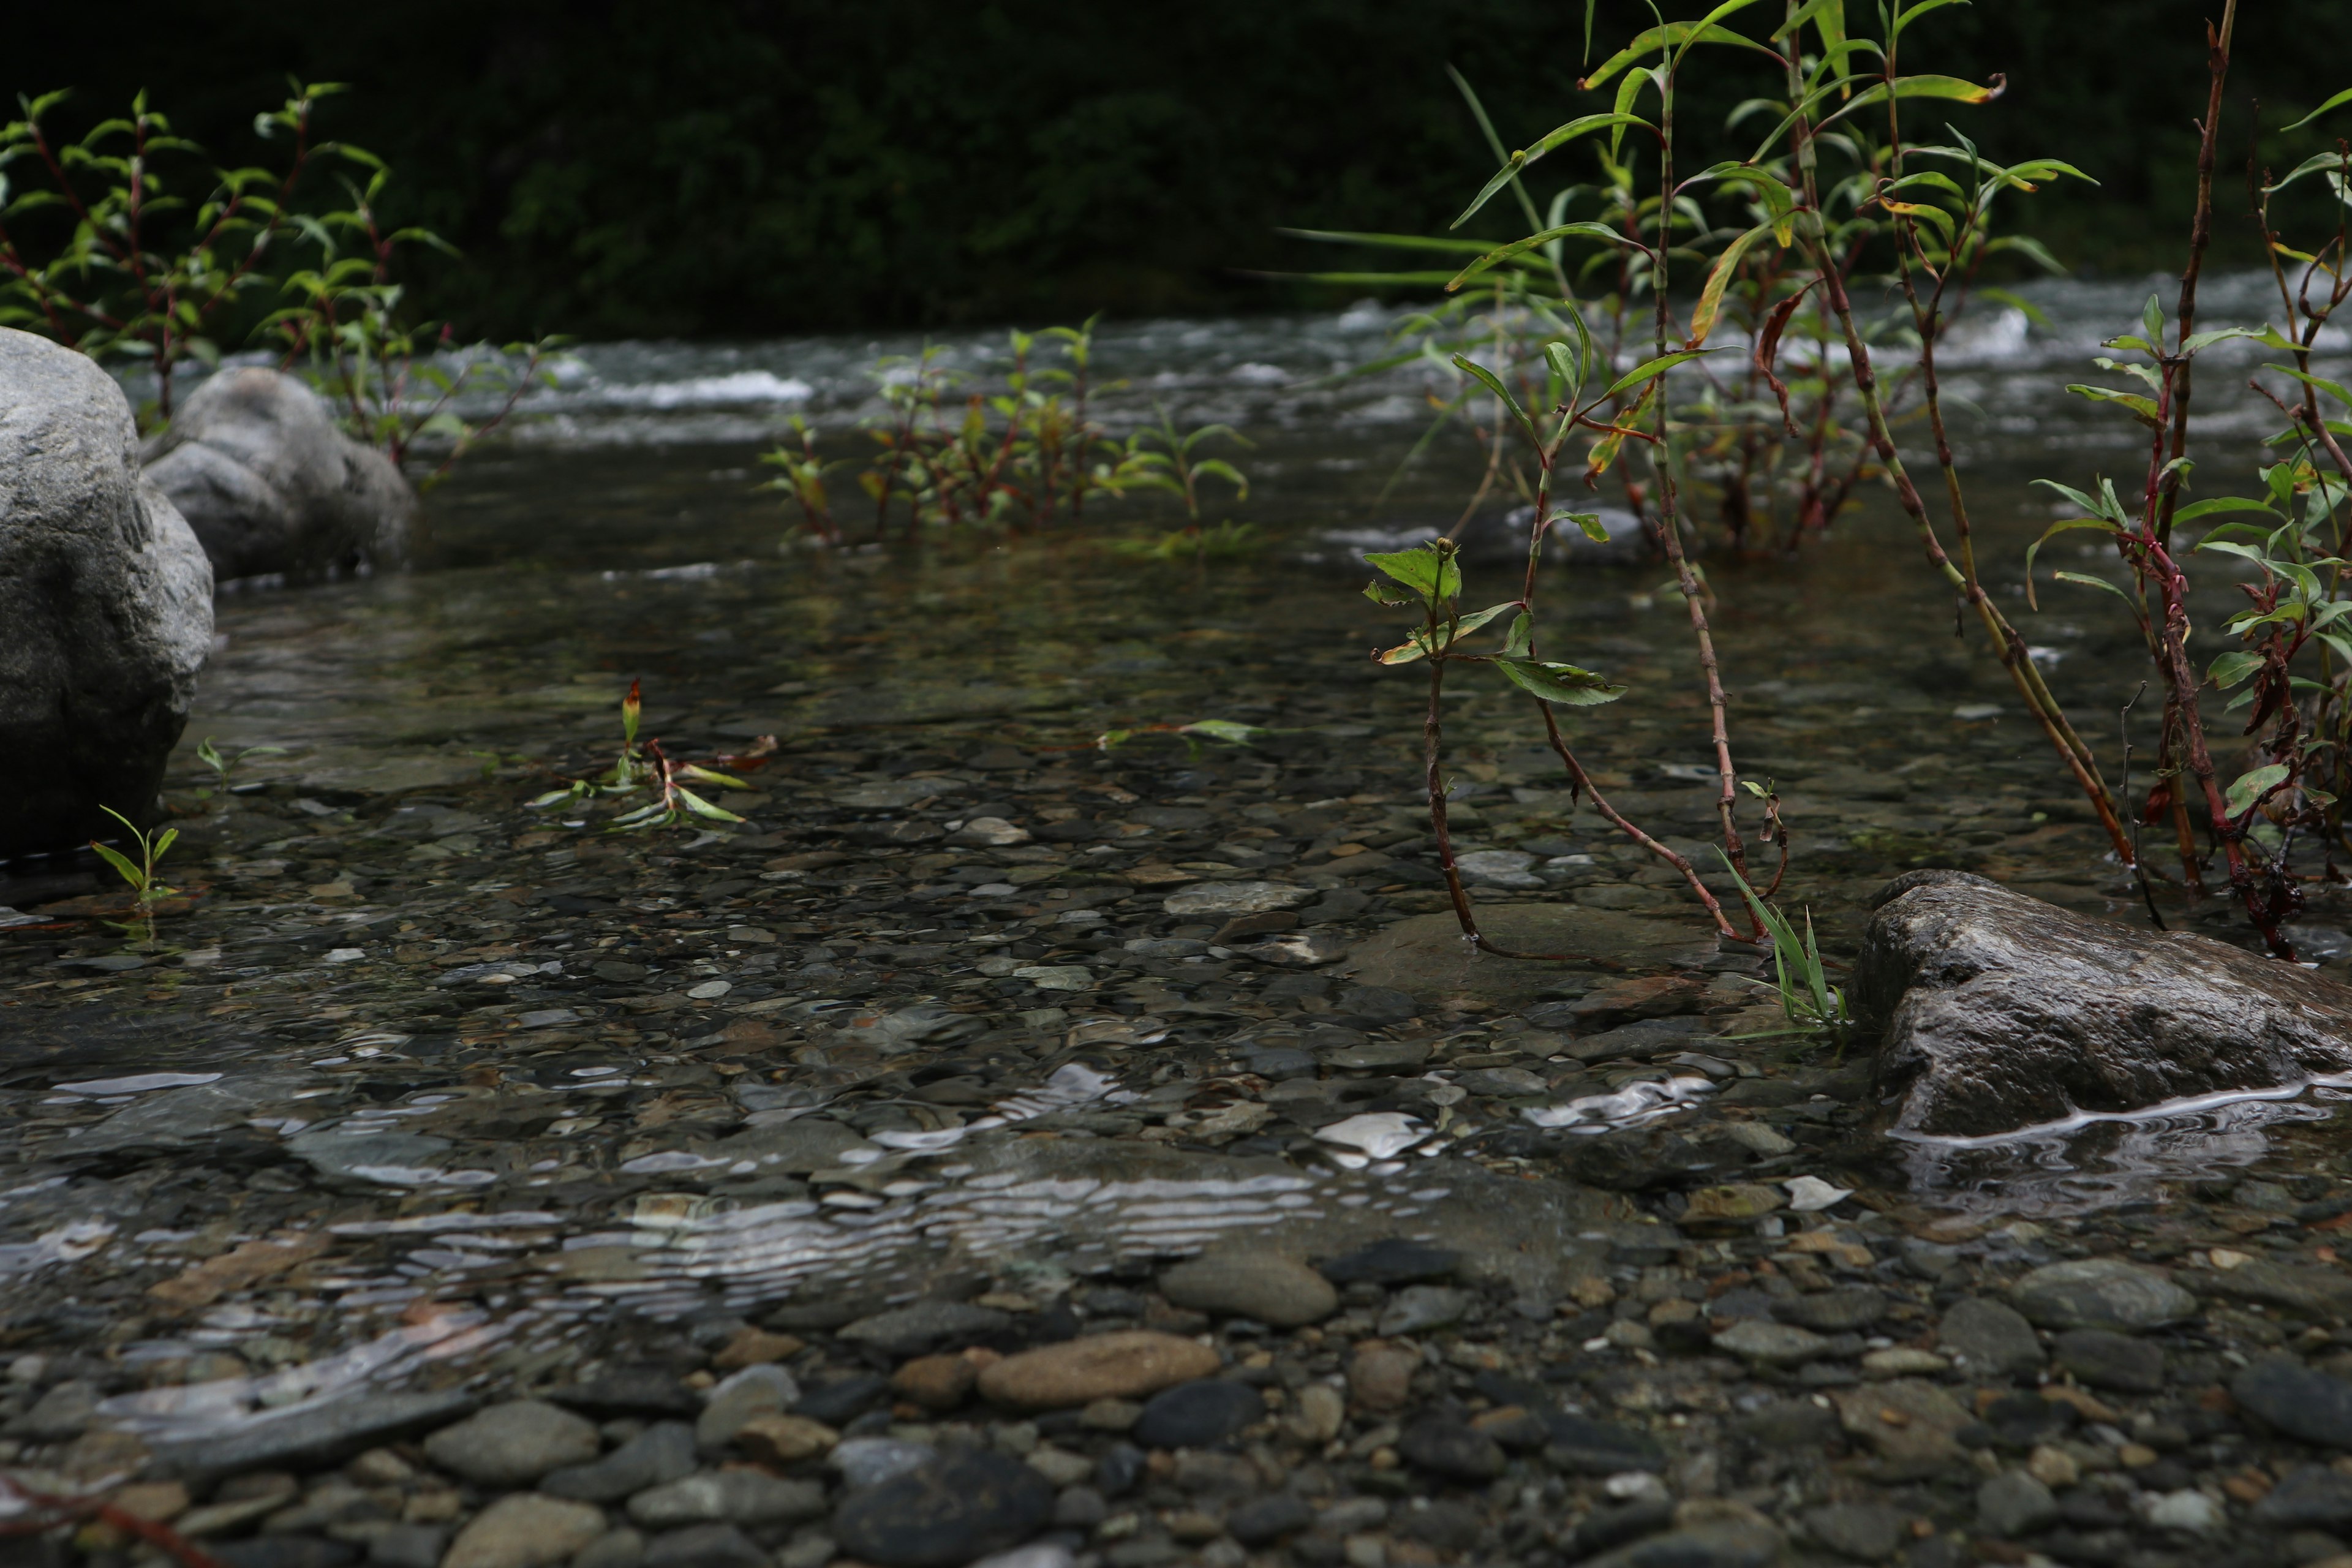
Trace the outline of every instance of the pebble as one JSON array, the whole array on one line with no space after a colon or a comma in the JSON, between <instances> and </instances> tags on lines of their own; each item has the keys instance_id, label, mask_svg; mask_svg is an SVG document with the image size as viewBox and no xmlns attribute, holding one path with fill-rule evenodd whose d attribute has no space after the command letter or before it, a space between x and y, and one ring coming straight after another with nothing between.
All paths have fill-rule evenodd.
<instances>
[{"instance_id":1,"label":"pebble","mask_svg":"<svg viewBox=\"0 0 2352 1568\"><path fill-rule=\"evenodd\" d=\"M756 1469L744 1468L699 1473L641 1491L628 1499L627 1512L632 1522L649 1530L669 1530L689 1525L721 1521L753 1525L797 1521L819 1516L825 1510L824 1489L815 1482L783 1479Z\"/></svg>"},{"instance_id":2,"label":"pebble","mask_svg":"<svg viewBox=\"0 0 2352 1568\"><path fill-rule=\"evenodd\" d=\"M437 1568L445 1554L451 1532L443 1526L413 1523L386 1526L371 1536L368 1542L368 1559L371 1568Z\"/></svg>"},{"instance_id":3,"label":"pebble","mask_svg":"<svg viewBox=\"0 0 2352 1568\"><path fill-rule=\"evenodd\" d=\"M708 1454L722 1451L746 1423L757 1416L783 1413L801 1400L800 1386L789 1373L772 1364L759 1364L732 1374L715 1386L695 1424L696 1439L701 1451Z\"/></svg>"},{"instance_id":4,"label":"pebble","mask_svg":"<svg viewBox=\"0 0 2352 1568\"><path fill-rule=\"evenodd\" d=\"M2164 1358L2160 1347L2129 1336L2098 1329L2075 1329L2058 1335L2053 1346L2056 1365L2094 1387L2126 1393L2157 1393L2164 1384Z\"/></svg>"},{"instance_id":5,"label":"pebble","mask_svg":"<svg viewBox=\"0 0 2352 1568\"><path fill-rule=\"evenodd\" d=\"M1173 916L1238 915L1293 910L1310 901L1317 894L1313 888L1270 881L1205 882L1183 889L1163 900L1164 911Z\"/></svg>"},{"instance_id":6,"label":"pebble","mask_svg":"<svg viewBox=\"0 0 2352 1568\"><path fill-rule=\"evenodd\" d=\"M1948 1370L1951 1363L1944 1356L1912 1347L1894 1347L1864 1353L1860 1364L1865 1376L1875 1378L1915 1376L1933 1376Z\"/></svg>"},{"instance_id":7,"label":"pebble","mask_svg":"<svg viewBox=\"0 0 2352 1568\"><path fill-rule=\"evenodd\" d=\"M839 1434L833 1427L801 1415L763 1415L752 1418L736 1432L735 1443L754 1460L784 1468L829 1452L839 1442Z\"/></svg>"},{"instance_id":8,"label":"pebble","mask_svg":"<svg viewBox=\"0 0 2352 1568\"><path fill-rule=\"evenodd\" d=\"M984 1450L954 1450L845 1498L834 1517L833 1536L846 1555L887 1568L954 1568L977 1557L1022 1543L1045 1525L1054 1513L1055 1490L1045 1479L1021 1461Z\"/></svg>"},{"instance_id":9,"label":"pebble","mask_svg":"<svg viewBox=\"0 0 2352 1568\"><path fill-rule=\"evenodd\" d=\"M1861 1331L1883 1318L1889 1305L1883 1292L1866 1286L1850 1286L1810 1293L1776 1303L1774 1314L1784 1321L1824 1334Z\"/></svg>"},{"instance_id":10,"label":"pebble","mask_svg":"<svg viewBox=\"0 0 2352 1568\"><path fill-rule=\"evenodd\" d=\"M607 1531L604 1511L589 1503L515 1491L489 1504L457 1534L441 1568L541 1568L567 1560Z\"/></svg>"},{"instance_id":11,"label":"pebble","mask_svg":"<svg viewBox=\"0 0 2352 1568\"><path fill-rule=\"evenodd\" d=\"M204 1478L271 1469L282 1466L309 1469L332 1465L375 1446L447 1425L472 1411L479 1401L460 1390L419 1394L381 1394L332 1401L321 1406L258 1424L246 1430L161 1447L155 1453L158 1469L183 1476Z\"/></svg>"},{"instance_id":12,"label":"pebble","mask_svg":"<svg viewBox=\"0 0 2352 1568\"><path fill-rule=\"evenodd\" d=\"M2022 1315L2038 1326L2050 1329L2096 1328L2130 1331L2167 1327L2192 1317L2198 1310L2195 1296L2154 1269L2116 1258L2093 1258L2042 1266L2024 1275L2011 1289L2012 1300Z\"/></svg>"},{"instance_id":13,"label":"pebble","mask_svg":"<svg viewBox=\"0 0 2352 1568\"><path fill-rule=\"evenodd\" d=\"M906 1362L891 1375L890 1387L898 1396L933 1413L951 1410L967 1400L976 1384L980 1366L966 1355L941 1355L920 1356Z\"/></svg>"},{"instance_id":14,"label":"pebble","mask_svg":"<svg viewBox=\"0 0 2352 1568\"><path fill-rule=\"evenodd\" d=\"M1423 1363L1419 1354L1411 1349L1373 1340L1358 1342L1349 1363L1347 1376L1349 1394L1353 1404L1364 1410L1381 1412L1402 1409L1410 1398L1411 1380Z\"/></svg>"},{"instance_id":15,"label":"pebble","mask_svg":"<svg viewBox=\"0 0 2352 1568\"><path fill-rule=\"evenodd\" d=\"M2058 1522L2059 1507L2048 1486L2022 1470L2008 1470L1981 1483L1976 1496L1976 1517L1979 1528L1997 1538L2008 1539L2036 1532Z\"/></svg>"},{"instance_id":16,"label":"pebble","mask_svg":"<svg viewBox=\"0 0 2352 1568\"><path fill-rule=\"evenodd\" d=\"M1769 1527L1742 1523L1717 1523L1652 1536L1587 1560L1586 1568L1765 1568L1780 1557L1784 1542L1778 1531Z\"/></svg>"},{"instance_id":17,"label":"pebble","mask_svg":"<svg viewBox=\"0 0 2352 1568\"><path fill-rule=\"evenodd\" d=\"M490 1406L463 1421L433 1433L423 1444L426 1456L440 1468L484 1487L508 1488L530 1485L558 1468L583 1465L596 1458L602 1447L596 1425L575 1414L541 1401L517 1401Z\"/></svg>"},{"instance_id":18,"label":"pebble","mask_svg":"<svg viewBox=\"0 0 2352 1568\"><path fill-rule=\"evenodd\" d=\"M1891 1556L1908 1533L1909 1517L1901 1510L1878 1502L1849 1502L1831 1504L1808 1510L1801 1517L1805 1529L1817 1542L1845 1556L1876 1563Z\"/></svg>"},{"instance_id":19,"label":"pebble","mask_svg":"<svg viewBox=\"0 0 2352 1568\"><path fill-rule=\"evenodd\" d=\"M644 1568L769 1568L769 1554L732 1523L707 1523L676 1530L654 1538L646 1545L643 1560Z\"/></svg>"},{"instance_id":20,"label":"pebble","mask_svg":"<svg viewBox=\"0 0 2352 1568\"><path fill-rule=\"evenodd\" d=\"M2282 1432L2313 1444L2339 1448L2352 1448L2352 1383L2307 1368L2289 1356L2274 1355L2257 1360L2231 1379L2229 1390L2240 1405Z\"/></svg>"},{"instance_id":21,"label":"pebble","mask_svg":"<svg viewBox=\"0 0 2352 1568\"><path fill-rule=\"evenodd\" d=\"M694 1429L682 1422L661 1422L648 1427L595 1462L558 1469L542 1478L540 1489L550 1496L607 1503L691 1474L698 1465L698 1453Z\"/></svg>"},{"instance_id":22,"label":"pebble","mask_svg":"<svg viewBox=\"0 0 2352 1568\"><path fill-rule=\"evenodd\" d=\"M1146 1402L1130 1430L1134 1441L1152 1448L1199 1447L1219 1443L1265 1417L1265 1396L1248 1384L1213 1377L1167 1388Z\"/></svg>"},{"instance_id":23,"label":"pebble","mask_svg":"<svg viewBox=\"0 0 2352 1568\"><path fill-rule=\"evenodd\" d=\"M1012 1324L1011 1315L988 1308L958 1301L929 1300L860 1319L837 1331L842 1339L870 1345L896 1359L922 1355L952 1342L963 1345L1003 1331Z\"/></svg>"},{"instance_id":24,"label":"pebble","mask_svg":"<svg viewBox=\"0 0 2352 1568\"><path fill-rule=\"evenodd\" d=\"M641 1568L646 1552L646 1540L639 1531L625 1527L607 1531L572 1558L570 1568Z\"/></svg>"},{"instance_id":25,"label":"pebble","mask_svg":"<svg viewBox=\"0 0 2352 1568\"><path fill-rule=\"evenodd\" d=\"M2013 1377L2029 1374L2042 1368L2046 1355L2031 1324L2018 1311L2005 1304L1982 1298L1962 1298L1946 1310L1937 1331L1941 1349L1961 1360L1969 1372Z\"/></svg>"},{"instance_id":26,"label":"pebble","mask_svg":"<svg viewBox=\"0 0 2352 1568\"><path fill-rule=\"evenodd\" d=\"M853 1492L871 1487L929 1464L937 1457L937 1450L926 1444L882 1436L860 1436L845 1439L833 1449L827 1459L831 1467L843 1476L845 1488Z\"/></svg>"},{"instance_id":27,"label":"pebble","mask_svg":"<svg viewBox=\"0 0 2352 1568\"><path fill-rule=\"evenodd\" d=\"M1844 1429L1870 1447L1877 1456L1881 1471L1889 1479L1920 1479L1938 1475L1963 1458L1953 1435L1973 1422L1970 1413L1941 1388L1921 1380L1899 1379L1859 1388L1829 1391Z\"/></svg>"},{"instance_id":28,"label":"pebble","mask_svg":"<svg viewBox=\"0 0 2352 1568\"><path fill-rule=\"evenodd\" d=\"M1012 1355L983 1369L977 1383L982 1394L993 1403L1019 1409L1042 1410L1083 1405L1101 1397L1135 1398L1215 1373L1223 1363L1216 1351L1195 1341L1156 1331L1119 1331L1070 1341Z\"/></svg>"},{"instance_id":29,"label":"pebble","mask_svg":"<svg viewBox=\"0 0 2352 1568\"><path fill-rule=\"evenodd\" d=\"M1803 1328L1757 1320L1742 1320L1712 1338L1715 1348L1748 1361L1773 1367L1793 1367L1816 1359L1832 1348L1830 1341Z\"/></svg>"},{"instance_id":30,"label":"pebble","mask_svg":"<svg viewBox=\"0 0 2352 1568\"><path fill-rule=\"evenodd\" d=\"M1225 1531L1246 1547L1266 1546L1286 1536L1307 1529L1316 1521L1314 1512L1301 1498L1287 1490L1275 1492L1243 1504L1226 1516Z\"/></svg>"},{"instance_id":31,"label":"pebble","mask_svg":"<svg viewBox=\"0 0 2352 1568\"><path fill-rule=\"evenodd\" d=\"M1485 1482L1501 1475L1507 1462L1502 1447L1487 1435L1459 1421L1433 1418L1414 1422L1406 1427L1397 1442L1398 1451L1412 1466L1448 1479L1468 1482Z\"/></svg>"},{"instance_id":32,"label":"pebble","mask_svg":"<svg viewBox=\"0 0 2352 1568\"><path fill-rule=\"evenodd\" d=\"M2254 1523L2284 1529L2339 1529L2352 1524L2352 1477L2326 1466L2305 1465L2294 1468L2252 1508L2250 1517Z\"/></svg>"},{"instance_id":33,"label":"pebble","mask_svg":"<svg viewBox=\"0 0 2352 1568\"><path fill-rule=\"evenodd\" d=\"M1169 1268L1160 1278L1160 1293L1174 1306L1224 1316L1237 1316L1286 1330L1322 1321L1339 1307L1338 1290L1324 1277L1307 1265L1282 1254L1256 1249L1235 1249L1208 1254Z\"/></svg>"},{"instance_id":34,"label":"pebble","mask_svg":"<svg viewBox=\"0 0 2352 1568\"><path fill-rule=\"evenodd\" d=\"M2227 1521L2221 1507L2199 1490L2184 1488L2168 1492L2142 1492L2134 1499L2134 1510L2144 1522L2154 1528L2201 1534L2219 1531Z\"/></svg>"},{"instance_id":35,"label":"pebble","mask_svg":"<svg viewBox=\"0 0 2352 1568\"><path fill-rule=\"evenodd\" d=\"M1473 1300L1467 1292L1450 1287L1417 1284L1394 1291L1378 1321L1377 1331L1384 1336L1406 1335L1452 1326L1461 1321L1469 1310Z\"/></svg>"}]
</instances>

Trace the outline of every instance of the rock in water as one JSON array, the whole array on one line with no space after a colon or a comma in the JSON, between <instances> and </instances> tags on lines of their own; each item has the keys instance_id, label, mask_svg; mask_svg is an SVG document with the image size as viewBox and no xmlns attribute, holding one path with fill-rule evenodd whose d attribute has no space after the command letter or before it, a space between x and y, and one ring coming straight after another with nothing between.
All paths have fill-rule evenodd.
<instances>
[{"instance_id":1,"label":"rock in water","mask_svg":"<svg viewBox=\"0 0 2352 1568\"><path fill-rule=\"evenodd\" d=\"M140 477L135 424L121 387L88 357L25 332L0 328L0 753L16 761L0 787L0 856L64 847L120 830L99 808L106 805L140 822L151 817L168 754L180 736L212 636L212 574L194 535L163 493Z\"/></svg>"},{"instance_id":2,"label":"rock in water","mask_svg":"<svg viewBox=\"0 0 2352 1568\"><path fill-rule=\"evenodd\" d=\"M1051 1519L1055 1503L1055 1490L1041 1474L1017 1460L989 1451L961 1449L846 1498L835 1516L834 1535L845 1554L889 1568L948 1568L1027 1540Z\"/></svg>"},{"instance_id":3,"label":"rock in water","mask_svg":"<svg viewBox=\"0 0 2352 1568\"><path fill-rule=\"evenodd\" d=\"M2079 1110L2127 1111L2196 1094L2296 1084L2318 1073L2352 1070L2352 991L2302 970L2192 933L2142 931L2060 910L1979 877L1950 870L1922 870L1895 879L1878 896L1855 970L1857 1011L1884 1032L1876 1066L1882 1090L1906 1093L1895 1131L1941 1135L1985 1135L2061 1120Z\"/></svg>"},{"instance_id":4,"label":"rock in water","mask_svg":"<svg viewBox=\"0 0 2352 1568\"><path fill-rule=\"evenodd\" d=\"M148 453L148 474L184 515L221 578L359 564L389 565L404 562L417 527L418 503L415 491L388 458L339 431L321 399L299 379L277 371L255 367L218 373L197 388Z\"/></svg>"}]
</instances>

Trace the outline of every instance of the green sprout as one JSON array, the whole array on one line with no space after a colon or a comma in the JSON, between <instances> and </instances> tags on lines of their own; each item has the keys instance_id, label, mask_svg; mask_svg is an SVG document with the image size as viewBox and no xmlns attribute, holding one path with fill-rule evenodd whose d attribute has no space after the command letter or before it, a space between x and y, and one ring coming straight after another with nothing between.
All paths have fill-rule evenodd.
<instances>
[{"instance_id":1,"label":"green sprout","mask_svg":"<svg viewBox=\"0 0 2352 1568\"><path fill-rule=\"evenodd\" d=\"M1717 852L1756 920L1772 938L1777 982L1781 1009L1792 1027L1774 1033L1829 1033L1843 1045L1853 1020L1844 993L1829 984L1808 908L1801 933L1785 914L1767 903L1718 848Z\"/></svg>"},{"instance_id":2,"label":"green sprout","mask_svg":"<svg viewBox=\"0 0 2352 1568\"><path fill-rule=\"evenodd\" d=\"M245 748L228 756L217 749L212 737L206 736L197 747L198 759L215 773L218 791L224 792L228 788L231 773L248 758L258 755L285 755L288 748L273 745L262 745ZM208 798L214 790L200 791L197 798Z\"/></svg>"},{"instance_id":3,"label":"green sprout","mask_svg":"<svg viewBox=\"0 0 2352 1568\"><path fill-rule=\"evenodd\" d=\"M141 854L137 862L122 853L93 839L89 846L131 887L141 917L151 918L153 905L158 900L173 895L177 890L158 880L156 864L178 838L177 828L166 828L152 837L139 829L126 817L110 806L100 808L122 824Z\"/></svg>"}]
</instances>

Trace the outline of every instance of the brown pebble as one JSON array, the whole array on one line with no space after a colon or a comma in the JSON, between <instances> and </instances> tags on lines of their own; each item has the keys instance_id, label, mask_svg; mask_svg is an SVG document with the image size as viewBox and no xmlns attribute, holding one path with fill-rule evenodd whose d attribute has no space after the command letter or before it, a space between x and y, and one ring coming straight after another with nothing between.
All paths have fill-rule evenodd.
<instances>
[{"instance_id":1,"label":"brown pebble","mask_svg":"<svg viewBox=\"0 0 2352 1568\"><path fill-rule=\"evenodd\" d=\"M840 1439L835 1429L807 1417L777 1414L754 1416L735 1432L735 1442L753 1459L768 1464L787 1466L830 1452Z\"/></svg>"},{"instance_id":2,"label":"brown pebble","mask_svg":"<svg viewBox=\"0 0 2352 1568\"><path fill-rule=\"evenodd\" d=\"M804 1348L804 1342L794 1336L746 1326L737 1331L712 1358L711 1366L720 1372L735 1372L752 1365L782 1362L789 1359Z\"/></svg>"},{"instance_id":3,"label":"brown pebble","mask_svg":"<svg viewBox=\"0 0 2352 1568\"><path fill-rule=\"evenodd\" d=\"M1357 1346L1349 1366L1347 1376L1351 1402L1360 1408L1370 1411L1391 1411L1402 1409L1408 1401L1412 1376L1423 1362L1416 1351L1383 1341L1366 1341Z\"/></svg>"},{"instance_id":4,"label":"brown pebble","mask_svg":"<svg viewBox=\"0 0 2352 1568\"><path fill-rule=\"evenodd\" d=\"M984 1369L979 1376L979 1390L992 1402L1018 1408L1043 1410L1084 1405L1103 1398L1139 1398L1177 1384L1214 1374L1223 1364L1217 1351L1187 1338L1139 1329L1089 1336L1012 1355Z\"/></svg>"},{"instance_id":5,"label":"brown pebble","mask_svg":"<svg viewBox=\"0 0 2352 1568\"><path fill-rule=\"evenodd\" d=\"M955 1408L968 1398L979 1376L979 1367L963 1355L938 1354L916 1358L902 1364L891 1377L891 1388L898 1396L928 1411L943 1412Z\"/></svg>"}]
</instances>

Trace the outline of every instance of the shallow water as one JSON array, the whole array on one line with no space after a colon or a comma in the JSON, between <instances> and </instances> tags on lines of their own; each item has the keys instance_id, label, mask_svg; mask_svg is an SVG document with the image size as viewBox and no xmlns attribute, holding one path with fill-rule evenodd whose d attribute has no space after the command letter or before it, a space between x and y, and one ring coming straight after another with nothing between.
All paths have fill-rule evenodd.
<instances>
[{"instance_id":1,"label":"shallow water","mask_svg":"<svg viewBox=\"0 0 2352 1568\"><path fill-rule=\"evenodd\" d=\"M471 457L431 499L432 544L419 571L308 586L241 585L220 601L218 647L171 782L205 900L124 966L115 935L48 919L5 934L12 1171L0 1192L0 1273L19 1281L16 1342L68 1345L106 1335L154 1382L109 1412L156 1437L185 1437L369 1384L585 1365L655 1323L727 1319L781 1302L902 1297L974 1266L1055 1281L1192 1249L1232 1228L1294 1226L1303 1247L1470 1224L1483 1184L1529 1174L1507 1133L1640 1124L1740 1082L1730 1062L1792 1079L1834 1068L1781 1042L1691 1041L1716 1064L1591 1076L1475 1009L1354 1029L1436 1063L1305 1138L1206 1131L1260 1049L1312 1037L1336 1000L1269 996L1279 969L1113 999L1101 963L1190 926L1129 871L1191 831L1192 879L1307 874L1302 811L1348 817L1360 839L1412 821L1424 687L1365 658L1395 627L1353 591L1363 570L1335 535L1409 537L1452 521L1475 455L1445 441L1374 505L1426 406L1418 374L1303 388L1378 348L1389 313L1364 307L1336 316L1107 328L1100 347L1108 416L1230 420L1247 433L1262 556L1195 567L1137 563L1104 539L1165 515L1115 507L1103 532L814 554L788 547L755 456L793 410L838 438L868 403L862 365L910 342L593 346L504 444ZM1875 494L1804 563L1712 563L1717 625L1743 768L1780 786L1794 839L1788 901L1811 906L1831 952L1850 951L1870 891L1913 865L1963 865L2082 910L2144 919L1979 637L1966 636L1886 498ZM2053 508L2028 479L2133 471L2137 447L2055 389L2145 289L2063 284L2033 291L2053 325L1990 315L1952 350L1982 557L2058 689L2118 768L2117 714L2142 679L2130 630L2080 591L2025 612L2019 563ZM1855 1100L1782 1122L1808 1139L1789 1168L1985 1214L2062 1215L2151 1196L2169 1182L2277 1158L2277 1136L2334 1138L2337 1091L2326 1088L1957 1150L1885 1148ZM1630 683L1633 696L1571 726L1595 776L1632 815L1694 854L1708 830L1706 717L1687 630L1655 567L1550 569L1546 647ZM1545 841L1543 874L1484 891L1670 916L1685 906L1562 788L1519 704L1474 686L1447 694L1469 849ZM1002 883L886 846L840 867L778 867L848 820L845 797L912 775L973 806L1176 809L1206 826L1105 826L1105 842L997 864ZM620 691L635 678L672 754L702 757L781 738L740 837L689 830L620 839L524 800L609 758ZM1553 1181L1542 1204L1486 1218L1496 1258L1606 1244L1643 1211ZM184 1311L141 1313L150 1289L236 1243L275 1235L308 1250ZM1426 884L1331 875L1322 909L1349 942L1433 904ZM1251 751L1143 739L1101 753L1104 731L1213 718L1276 731ZM859 1134L815 1165L740 1150L854 1102ZM18 863L0 899L26 908L96 889L85 867ZM286 751L243 765L239 795L200 796L202 738ZM1544 1103L1451 1081L1516 1060L1547 1079ZM2211 294L2216 320L2260 312L2258 288L2238 279ZM984 1029L898 1039L950 1002ZM2263 430L2256 410L2214 390L2230 437ZM922 1099L923 1076L985 1084L957 1100ZM1035 983L985 965L1027 943ZM948 344L966 363L994 350L976 334ZM2341 945L2344 910L2306 917ZM2231 595L2209 573L2207 621Z\"/></svg>"}]
</instances>

